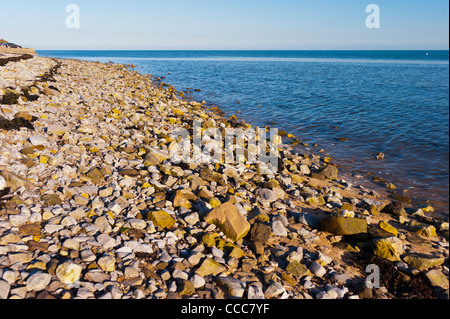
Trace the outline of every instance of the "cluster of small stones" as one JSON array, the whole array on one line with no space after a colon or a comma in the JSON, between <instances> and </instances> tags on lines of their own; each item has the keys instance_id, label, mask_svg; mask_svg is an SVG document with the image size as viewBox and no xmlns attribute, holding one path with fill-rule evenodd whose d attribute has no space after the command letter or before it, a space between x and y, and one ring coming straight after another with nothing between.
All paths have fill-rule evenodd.
<instances>
[{"instance_id":1,"label":"cluster of small stones","mask_svg":"<svg viewBox=\"0 0 450 319\"><path fill-rule=\"evenodd\" d=\"M35 57L0 68L0 99L7 94L15 94L18 103L0 106L0 119L7 121L20 118L33 123L33 129L0 130L0 191L4 192L0 212L0 299L46 298L79 299L143 299L186 298L311 299L368 298L374 295L365 286L366 273L346 261L345 256L367 251L391 261L407 280L424 273L429 280L429 286L448 297L448 223L426 217L431 208L413 209L362 187L338 178L338 168L330 163L330 158L300 154L287 144L279 146L279 167L273 170L261 163L174 163L168 153L176 143L170 133L179 127L191 129L192 120L203 120L203 129L211 127L249 127L246 123L208 109L205 104L184 99L173 87L121 65ZM379 297L394 297L384 286L377 289ZM31 102L25 95L37 98Z\"/></svg>"}]
</instances>

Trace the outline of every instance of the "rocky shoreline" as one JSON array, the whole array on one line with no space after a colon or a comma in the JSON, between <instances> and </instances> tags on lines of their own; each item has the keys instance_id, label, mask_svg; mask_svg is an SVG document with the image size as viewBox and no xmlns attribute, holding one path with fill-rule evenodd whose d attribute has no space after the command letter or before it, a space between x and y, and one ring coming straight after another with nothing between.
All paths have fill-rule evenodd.
<instances>
[{"instance_id":1,"label":"rocky shoreline","mask_svg":"<svg viewBox=\"0 0 450 319\"><path fill-rule=\"evenodd\" d=\"M448 221L435 220L430 215L432 207L414 207L342 179L338 170L326 156L300 154L290 143L293 137L285 133L277 151L278 169L272 170L261 163L177 162L169 154L177 144L171 133L181 128L193 132L193 121L202 121L202 130L210 128L249 128L248 124L234 117L225 118L220 110L184 98L184 94L157 78L137 73L131 66L35 57L18 61L10 60L0 68L0 299L219 299L223 298L274 299L448 298ZM373 274L367 269L379 270L379 285L372 287L365 281ZM213 140L202 141L202 148L208 149Z\"/></svg>"}]
</instances>

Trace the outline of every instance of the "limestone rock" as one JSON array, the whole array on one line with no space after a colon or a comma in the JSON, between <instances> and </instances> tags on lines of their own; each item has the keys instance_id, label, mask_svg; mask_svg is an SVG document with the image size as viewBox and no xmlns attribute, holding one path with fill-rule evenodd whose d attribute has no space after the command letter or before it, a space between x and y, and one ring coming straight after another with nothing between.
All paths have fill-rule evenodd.
<instances>
[{"instance_id":1,"label":"limestone rock","mask_svg":"<svg viewBox=\"0 0 450 319\"><path fill-rule=\"evenodd\" d=\"M195 272L198 276L204 277L210 275L216 275L226 271L227 268L211 258L206 258L201 265Z\"/></svg>"},{"instance_id":2,"label":"limestone rock","mask_svg":"<svg viewBox=\"0 0 450 319\"><path fill-rule=\"evenodd\" d=\"M429 281L431 286L434 287L438 287L444 289L449 289L449 280L447 276L443 274L440 270L434 269L429 271L426 274L426 276Z\"/></svg>"},{"instance_id":3,"label":"limestone rock","mask_svg":"<svg viewBox=\"0 0 450 319\"><path fill-rule=\"evenodd\" d=\"M191 204L182 191L177 191L173 201L173 207L183 207L187 209L189 209L193 206Z\"/></svg>"},{"instance_id":4,"label":"limestone rock","mask_svg":"<svg viewBox=\"0 0 450 319\"><path fill-rule=\"evenodd\" d=\"M107 234L111 232L112 230L112 228L107 218L108 217L102 216L95 218L94 225L96 225L99 229L100 231Z\"/></svg>"},{"instance_id":5,"label":"limestone rock","mask_svg":"<svg viewBox=\"0 0 450 319\"><path fill-rule=\"evenodd\" d=\"M62 136L67 133L71 131L70 130L67 126L58 125L54 124L53 125L49 125L47 128L47 134L49 135Z\"/></svg>"},{"instance_id":6,"label":"limestone rock","mask_svg":"<svg viewBox=\"0 0 450 319\"><path fill-rule=\"evenodd\" d=\"M41 291L45 289L49 284L51 280L51 275L47 273L42 272L38 272L31 275L27 278L26 284L27 290L32 291Z\"/></svg>"},{"instance_id":7,"label":"limestone rock","mask_svg":"<svg viewBox=\"0 0 450 319\"><path fill-rule=\"evenodd\" d=\"M322 169L320 170L320 174L322 174L326 179L333 180L337 180L338 176L338 170L336 166L332 165L327 165Z\"/></svg>"},{"instance_id":8,"label":"limestone rock","mask_svg":"<svg viewBox=\"0 0 450 319\"><path fill-rule=\"evenodd\" d=\"M326 218L322 219L319 223L319 230L324 231L338 235L342 235L346 236L353 235L362 235L367 234L367 222L365 219L353 218L338 216L333 216Z\"/></svg>"},{"instance_id":9,"label":"limestone rock","mask_svg":"<svg viewBox=\"0 0 450 319\"><path fill-rule=\"evenodd\" d=\"M6 188L7 186L6 180L2 177L4 176L0 176L0 191Z\"/></svg>"},{"instance_id":10,"label":"limestone rock","mask_svg":"<svg viewBox=\"0 0 450 319\"><path fill-rule=\"evenodd\" d=\"M386 222L384 221L380 221L378 227L379 225L379 228L394 235L394 236L398 236L398 232L397 229Z\"/></svg>"},{"instance_id":11,"label":"limestone rock","mask_svg":"<svg viewBox=\"0 0 450 319\"><path fill-rule=\"evenodd\" d=\"M265 188L263 189L259 189L256 193L257 197L258 196L263 200L265 200L269 202L270 203L275 201L279 198L278 197L274 191L270 189Z\"/></svg>"},{"instance_id":12,"label":"limestone rock","mask_svg":"<svg viewBox=\"0 0 450 319\"><path fill-rule=\"evenodd\" d=\"M2 300L7 299L11 288L10 284L4 280L0 279L0 300Z\"/></svg>"},{"instance_id":13,"label":"limestone rock","mask_svg":"<svg viewBox=\"0 0 450 319\"><path fill-rule=\"evenodd\" d=\"M73 284L79 280L81 276L82 268L81 266L77 264L72 261L68 261L61 263L56 269L56 275L61 282L68 285Z\"/></svg>"},{"instance_id":14,"label":"limestone rock","mask_svg":"<svg viewBox=\"0 0 450 319\"><path fill-rule=\"evenodd\" d=\"M386 213L397 217L401 217L399 216L406 218L407 216L407 214L402 204L398 202L392 202L384 207L382 210L383 213Z\"/></svg>"},{"instance_id":15,"label":"limestone rock","mask_svg":"<svg viewBox=\"0 0 450 319\"><path fill-rule=\"evenodd\" d=\"M410 266L420 270L429 269L429 268L443 264L445 260L445 258L437 257L431 255L419 254L413 253L415 254L410 254L403 257L403 261L404 261Z\"/></svg>"},{"instance_id":16,"label":"limestone rock","mask_svg":"<svg viewBox=\"0 0 450 319\"><path fill-rule=\"evenodd\" d=\"M246 285L245 282L242 281L238 279L230 277L217 277L216 276L215 281L224 292L228 295L232 297L238 298L242 298L244 294Z\"/></svg>"},{"instance_id":17,"label":"limestone rock","mask_svg":"<svg viewBox=\"0 0 450 319\"><path fill-rule=\"evenodd\" d=\"M0 176L2 176L6 182L6 186L15 189L23 186L27 186L29 184L28 180L17 175L9 171L5 170L4 170L0 172Z\"/></svg>"},{"instance_id":18,"label":"limestone rock","mask_svg":"<svg viewBox=\"0 0 450 319\"><path fill-rule=\"evenodd\" d=\"M185 296L190 296L194 294L195 292L195 287L193 282L184 279L180 281L178 285L178 289L180 296L184 297Z\"/></svg>"},{"instance_id":19,"label":"limestone rock","mask_svg":"<svg viewBox=\"0 0 450 319\"><path fill-rule=\"evenodd\" d=\"M380 257L393 261L399 261L401 256L404 252L402 242L396 237L388 237L384 238L378 238L373 240L373 244L374 254Z\"/></svg>"},{"instance_id":20,"label":"limestone rock","mask_svg":"<svg viewBox=\"0 0 450 319\"><path fill-rule=\"evenodd\" d=\"M175 220L170 214L165 211L160 210L160 211L149 212L148 215L148 220L152 221L154 225L154 226L164 228L170 228L175 224Z\"/></svg>"},{"instance_id":21,"label":"limestone rock","mask_svg":"<svg viewBox=\"0 0 450 319\"><path fill-rule=\"evenodd\" d=\"M265 243L269 239L271 232L271 227L267 225L261 223L255 222L251 227L249 235L249 239L254 242L258 242Z\"/></svg>"},{"instance_id":22,"label":"limestone rock","mask_svg":"<svg viewBox=\"0 0 450 319\"><path fill-rule=\"evenodd\" d=\"M295 276L299 279L309 274L309 271L307 267L303 264L296 260L292 260L288 265L286 269L286 271Z\"/></svg>"},{"instance_id":23,"label":"limestone rock","mask_svg":"<svg viewBox=\"0 0 450 319\"><path fill-rule=\"evenodd\" d=\"M246 236L250 229L250 225L246 219L239 211L237 207L231 202L228 202L221 205L213 210L205 217L205 221L209 223L214 224L229 238L234 241L236 241Z\"/></svg>"}]
</instances>

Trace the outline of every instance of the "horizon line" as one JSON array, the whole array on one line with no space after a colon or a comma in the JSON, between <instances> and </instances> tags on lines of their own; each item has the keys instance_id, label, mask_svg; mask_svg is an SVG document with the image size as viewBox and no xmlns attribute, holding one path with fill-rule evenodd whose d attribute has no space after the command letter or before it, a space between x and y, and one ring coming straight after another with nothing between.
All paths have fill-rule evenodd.
<instances>
[{"instance_id":1,"label":"horizon line","mask_svg":"<svg viewBox=\"0 0 450 319\"><path fill-rule=\"evenodd\" d=\"M183 49L178 49L34 49L37 51L450 51L449 48L443 49Z\"/></svg>"}]
</instances>

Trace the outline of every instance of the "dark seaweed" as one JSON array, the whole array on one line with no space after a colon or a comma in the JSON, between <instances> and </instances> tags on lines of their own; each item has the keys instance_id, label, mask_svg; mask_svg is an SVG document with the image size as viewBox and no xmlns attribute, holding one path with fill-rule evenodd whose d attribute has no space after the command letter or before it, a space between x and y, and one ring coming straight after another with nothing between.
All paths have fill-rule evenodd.
<instances>
[{"instance_id":1,"label":"dark seaweed","mask_svg":"<svg viewBox=\"0 0 450 319\"><path fill-rule=\"evenodd\" d=\"M34 131L34 127L30 121L23 118L14 118L13 120L9 120L1 116L0 117L0 130L5 130L9 131L12 130L19 130L23 127L31 130Z\"/></svg>"},{"instance_id":2,"label":"dark seaweed","mask_svg":"<svg viewBox=\"0 0 450 319\"><path fill-rule=\"evenodd\" d=\"M18 62L24 60L32 59L33 57L33 55L25 54L24 55L13 57L6 58L2 59L0 59L0 66L4 66L11 62Z\"/></svg>"}]
</instances>

